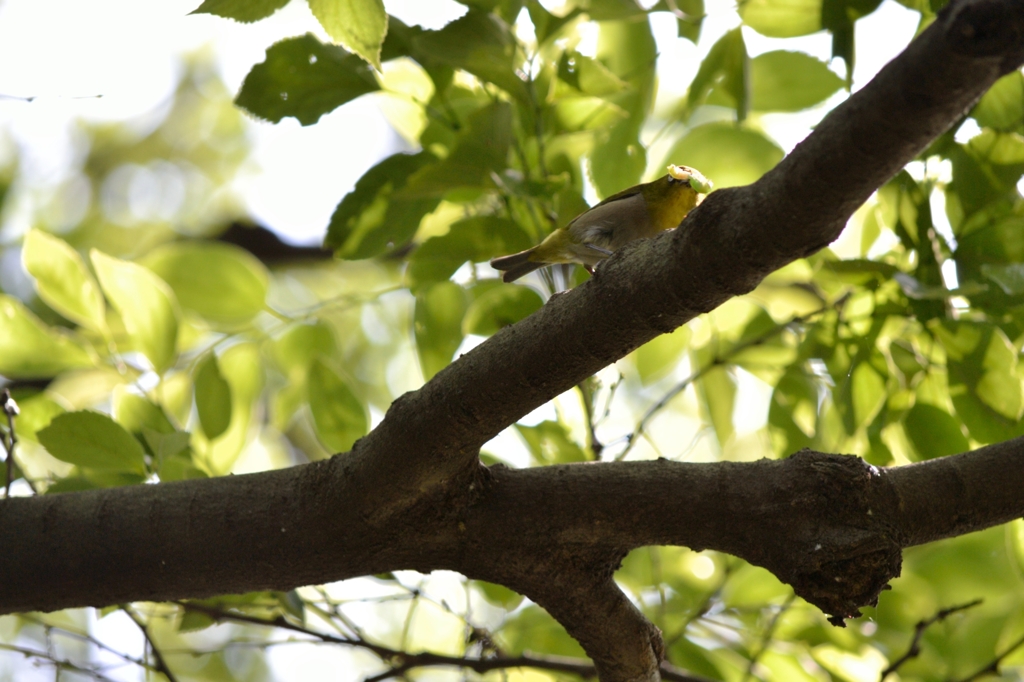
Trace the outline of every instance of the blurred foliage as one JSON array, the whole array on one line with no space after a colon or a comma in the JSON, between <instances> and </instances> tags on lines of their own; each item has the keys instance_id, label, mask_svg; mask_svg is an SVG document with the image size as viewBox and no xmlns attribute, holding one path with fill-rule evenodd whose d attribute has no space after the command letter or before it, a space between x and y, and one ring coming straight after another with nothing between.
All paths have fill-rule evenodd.
<instances>
[{"instance_id":1,"label":"blurred foliage","mask_svg":"<svg viewBox=\"0 0 1024 682\"><path fill-rule=\"evenodd\" d=\"M352 447L397 397L445 368L463 350L538 310L548 297L588 276L569 267L538 272L516 285L502 285L485 261L532 245L587 207L584 197L603 197L679 163L696 166L721 188L754 182L785 155L764 128L765 113L823 111L851 81L854 32L878 0L744 0L737 10L746 29L779 39L829 30L837 60L828 65L799 51L777 50L751 57L740 28L704 37L702 0L569 0L558 7L535 0L463 0L468 12L437 31L387 18L379 0L309 1L336 46L309 35L280 40L246 78L234 103L262 120L277 122L290 115L306 126L353 99L372 96L414 150L382 159L339 202L325 233L335 261L268 266L241 248L213 239L244 213L227 187L249 152L245 121L206 58L188 60L173 99L147 120L77 127L80 162L54 187L19 187L17 161L0 172L0 201L21 192L32 200L31 231L5 234L5 253L20 258L24 271L0 277L0 368L20 405L15 491L28 480L41 494L222 475L320 459ZM1024 338L1024 75L1017 71L996 82L959 129L947 133L859 209L838 244L772 274L754 292L645 345L489 444L482 458L520 466L649 457L709 461L784 457L803 447L861 455L878 466L936 458L1024 434L1024 375L1018 365ZM1024 659L1024 523L908 550L902 575L863 618L837 630L770 574L726 555L669 547L642 548L626 557L617 579L665 634L668 662L713 680L872 680L910 649L915 624L957 604L984 600L932 623L897 678L907 680L965 679L994 662L1007 679L1019 679ZM581 649L544 611L500 585L404 572L289 593L258 593L180 605L148 605L144 618L182 680L272 679L261 650L278 637L253 619L307 630L314 640L325 625L355 642L460 657L521 653L581 657ZM0 618L0 640L51 652L37 656L64 671L74 651L57 640L94 627L85 611ZM656 101L658 57L648 15L671 15L682 39L701 44L706 53L686 94ZM198 10L250 23L274 14L283 1L206 0ZM380 671L394 661L365 647L355 666ZM907 0L925 27L943 2Z\"/></svg>"}]
</instances>

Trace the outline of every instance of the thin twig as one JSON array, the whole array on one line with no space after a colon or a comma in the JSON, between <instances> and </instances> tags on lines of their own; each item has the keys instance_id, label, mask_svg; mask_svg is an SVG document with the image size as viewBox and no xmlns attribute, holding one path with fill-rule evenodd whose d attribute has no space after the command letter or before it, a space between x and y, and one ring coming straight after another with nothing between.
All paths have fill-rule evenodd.
<instances>
[{"instance_id":1,"label":"thin twig","mask_svg":"<svg viewBox=\"0 0 1024 682\"><path fill-rule=\"evenodd\" d=\"M412 654L358 639L339 637L319 632L288 622L282 617L270 620L245 615L189 602L173 602L185 609L205 614L211 618L284 629L303 634L325 642L367 649L391 667L387 671L366 679L365 682L375 682L404 674L415 668L432 667L458 667L480 672L525 667L558 672L569 672L588 678L596 677L596 670L592 663L580 659L530 654L506 657L470 658L444 655L427 652ZM694 676L664 663L661 670L662 679L674 682L710 682L705 678Z\"/></svg>"},{"instance_id":2,"label":"thin twig","mask_svg":"<svg viewBox=\"0 0 1024 682\"><path fill-rule=\"evenodd\" d=\"M997 656L985 666L981 668L973 674L956 682L972 682L987 675L995 675L999 674L999 667L1003 660L1019 648L1024 645L1024 637L1022 637Z\"/></svg>"},{"instance_id":3,"label":"thin twig","mask_svg":"<svg viewBox=\"0 0 1024 682\"><path fill-rule=\"evenodd\" d=\"M153 639L145 622L127 604L120 607L138 627L149 645L155 660L155 667L157 671L164 674L170 682L177 682L176 676L172 673L160 649Z\"/></svg>"},{"instance_id":4,"label":"thin twig","mask_svg":"<svg viewBox=\"0 0 1024 682\"><path fill-rule=\"evenodd\" d=\"M711 370L726 363L741 352L755 346L762 344L795 324L799 324L834 307L834 304L801 316L795 316L784 323L778 325L757 337L731 347L724 355L716 355L710 362L689 375L670 389L653 405L649 408L637 423L632 433L628 434L625 438L627 444L624 450L615 457L616 461L621 461L627 456L647 427L650 422L670 401Z\"/></svg>"},{"instance_id":5,"label":"thin twig","mask_svg":"<svg viewBox=\"0 0 1024 682\"><path fill-rule=\"evenodd\" d=\"M7 453L6 457L4 494L5 498L10 496L10 487L14 479L14 471L17 466L14 452L18 441L15 428L14 418L20 413L20 409L6 387L0 393L0 409L2 409L7 421L7 433L0 436L0 441ZM22 472L22 477L29 486L33 493L38 493L34 483Z\"/></svg>"},{"instance_id":6,"label":"thin twig","mask_svg":"<svg viewBox=\"0 0 1024 682\"><path fill-rule=\"evenodd\" d=\"M577 385L577 389L579 390L585 413L588 430L590 448L592 452L594 460L600 461L604 445L597 439L594 405L594 393L590 390L593 384L597 380L593 377L590 377Z\"/></svg>"},{"instance_id":7,"label":"thin twig","mask_svg":"<svg viewBox=\"0 0 1024 682\"><path fill-rule=\"evenodd\" d=\"M0 650L4 650L23 655L27 658L34 658L49 662L57 668L84 675L90 676L101 682L116 682L112 679L95 670L85 668L67 659L61 659L45 652L35 650L0 642Z\"/></svg>"},{"instance_id":8,"label":"thin twig","mask_svg":"<svg viewBox=\"0 0 1024 682\"><path fill-rule=\"evenodd\" d=\"M781 616L786 612L795 600L796 595L791 593L779 609L772 617L761 638L758 650L751 657L744 675L743 680L745 682L753 677L754 669L761 658L768 649Z\"/></svg>"},{"instance_id":9,"label":"thin twig","mask_svg":"<svg viewBox=\"0 0 1024 682\"><path fill-rule=\"evenodd\" d=\"M950 607L939 611L929 618L920 621L916 624L914 634L907 652L889 665L880 675L879 682L883 680L889 675L896 672L902 665L920 654L920 643L926 629L935 623L943 621L952 614L974 607L982 603L983 599L976 600L963 604Z\"/></svg>"}]
</instances>

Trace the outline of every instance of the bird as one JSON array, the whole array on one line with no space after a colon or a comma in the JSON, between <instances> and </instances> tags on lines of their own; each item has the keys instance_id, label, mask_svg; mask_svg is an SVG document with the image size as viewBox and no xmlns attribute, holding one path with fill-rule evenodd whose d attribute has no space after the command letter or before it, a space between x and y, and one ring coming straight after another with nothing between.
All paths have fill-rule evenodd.
<instances>
[{"instance_id":1,"label":"bird","mask_svg":"<svg viewBox=\"0 0 1024 682\"><path fill-rule=\"evenodd\" d=\"M593 274L595 266L631 240L653 236L662 231L676 227L688 213L711 191L713 184L695 169L686 166L668 165L668 174L654 181L636 185L613 195L580 214L567 224L548 235L540 244L521 252L492 259L489 265L503 273L503 282L512 282L533 271L551 264L579 263Z\"/></svg>"}]
</instances>

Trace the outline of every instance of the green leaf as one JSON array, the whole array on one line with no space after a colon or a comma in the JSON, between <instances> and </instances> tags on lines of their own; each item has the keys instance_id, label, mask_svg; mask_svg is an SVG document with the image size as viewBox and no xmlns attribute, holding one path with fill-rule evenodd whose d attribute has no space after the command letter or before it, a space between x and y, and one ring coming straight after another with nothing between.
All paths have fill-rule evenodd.
<instances>
[{"instance_id":1,"label":"green leaf","mask_svg":"<svg viewBox=\"0 0 1024 682\"><path fill-rule=\"evenodd\" d=\"M490 603L505 609L511 611L518 607L523 600L523 596L510 589L498 584L477 580L473 580L472 585L481 591L486 600Z\"/></svg>"},{"instance_id":2,"label":"green leaf","mask_svg":"<svg viewBox=\"0 0 1024 682\"><path fill-rule=\"evenodd\" d=\"M533 24L538 45L542 45L558 33L565 26L571 22L583 12L582 8L576 7L562 16L556 16L547 11L538 0L528 0L526 4L530 18Z\"/></svg>"},{"instance_id":3,"label":"green leaf","mask_svg":"<svg viewBox=\"0 0 1024 682\"><path fill-rule=\"evenodd\" d=\"M904 417L903 422L904 429L918 455L919 461L966 452L971 446L961 430L960 422L946 411L933 405L918 401Z\"/></svg>"},{"instance_id":4,"label":"green leaf","mask_svg":"<svg viewBox=\"0 0 1024 682\"><path fill-rule=\"evenodd\" d=\"M101 286L107 297L120 314L133 345L150 360L157 372L161 373L173 364L176 357L176 345L178 329L178 317L177 304L173 293L166 283L149 270L140 265L111 257L94 249L90 255Z\"/></svg>"},{"instance_id":5,"label":"green leaf","mask_svg":"<svg viewBox=\"0 0 1024 682\"><path fill-rule=\"evenodd\" d=\"M640 131L653 103L656 77L657 49L649 22L645 19L641 21L606 21L600 24L597 58L614 74L631 86L610 99L627 115L609 129L605 139L599 139L591 153L587 169L600 197L606 197L639 182L647 166L646 148L640 139ZM619 6L633 5L633 9L639 9L633 2L618 2ZM594 7L592 2L590 15L594 17Z\"/></svg>"},{"instance_id":6,"label":"green leaf","mask_svg":"<svg viewBox=\"0 0 1024 682\"><path fill-rule=\"evenodd\" d=\"M440 282L417 292L414 317L414 328L421 368L426 381L450 363L453 355L463 340L462 323L468 304L468 295L464 288L452 282Z\"/></svg>"},{"instance_id":7,"label":"green leaf","mask_svg":"<svg viewBox=\"0 0 1024 682\"><path fill-rule=\"evenodd\" d=\"M543 301L538 293L529 287L515 285L494 287L477 298L469 305L462 323L464 333L488 336L528 316L543 307Z\"/></svg>"},{"instance_id":8,"label":"green leaf","mask_svg":"<svg viewBox=\"0 0 1024 682\"><path fill-rule=\"evenodd\" d=\"M113 394L113 414L116 421L132 434L141 434L145 429L155 433L166 434L175 432L175 428L161 407L155 404L145 397L128 392L125 386L117 386Z\"/></svg>"},{"instance_id":9,"label":"green leaf","mask_svg":"<svg viewBox=\"0 0 1024 682\"><path fill-rule=\"evenodd\" d=\"M332 215L324 243L325 247L334 249L338 257L346 259L361 259L380 255L390 248L405 244L415 233L423 216L435 209L440 199L404 199L395 195L417 171L437 162L437 158L428 152L413 154L396 154L385 159L366 172L357 182L354 189L342 199Z\"/></svg>"},{"instance_id":10,"label":"green leaf","mask_svg":"<svg viewBox=\"0 0 1024 682\"><path fill-rule=\"evenodd\" d=\"M843 80L828 68L826 64L802 52L775 51L760 55L752 60L750 65L751 97L751 109L758 111L776 111L793 112L808 108L825 100L843 86Z\"/></svg>"},{"instance_id":11,"label":"green leaf","mask_svg":"<svg viewBox=\"0 0 1024 682\"><path fill-rule=\"evenodd\" d=\"M647 385L661 378L673 368L679 361L684 350L688 347L692 334L690 327L684 326L671 333L659 336L637 349L631 356L643 384Z\"/></svg>"},{"instance_id":12,"label":"green leaf","mask_svg":"<svg viewBox=\"0 0 1024 682\"><path fill-rule=\"evenodd\" d=\"M1005 132L1016 131L1021 132L1024 125L1024 72L1014 71L999 79L985 94L970 113L981 126Z\"/></svg>"},{"instance_id":13,"label":"green leaf","mask_svg":"<svg viewBox=\"0 0 1024 682\"><path fill-rule=\"evenodd\" d=\"M843 59L847 70L847 84L852 86L852 75L854 68L854 21L875 11L882 0L823 0L821 12L821 26L832 33L832 58L838 57Z\"/></svg>"},{"instance_id":14,"label":"green leaf","mask_svg":"<svg viewBox=\"0 0 1024 682\"><path fill-rule=\"evenodd\" d=\"M194 371L195 400L200 423L207 438L212 440L223 434L230 425L232 413L232 403L230 386L221 374L215 353L211 352L198 363Z\"/></svg>"},{"instance_id":15,"label":"green leaf","mask_svg":"<svg viewBox=\"0 0 1024 682\"><path fill-rule=\"evenodd\" d=\"M421 168L410 177L405 187L398 196L404 199L417 199L441 196L450 190L464 188L493 188L492 173L503 171L507 167L509 150L512 140L512 107L506 102L499 101L479 109L469 117L466 128L459 136L449 156L437 164Z\"/></svg>"},{"instance_id":16,"label":"green leaf","mask_svg":"<svg viewBox=\"0 0 1024 682\"><path fill-rule=\"evenodd\" d=\"M980 271L986 277L994 282L1008 295L1014 296L1024 294L1024 263L1014 263L1002 265L995 265L986 263L981 265Z\"/></svg>"},{"instance_id":17,"label":"green leaf","mask_svg":"<svg viewBox=\"0 0 1024 682\"><path fill-rule=\"evenodd\" d=\"M143 449L137 440L120 425L104 414L90 411L79 411L57 415L47 427L38 432L38 439L51 455L58 459L80 467L109 472L121 472L144 474L146 470Z\"/></svg>"},{"instance_id":18,"label":"green leaf","mask_svg":"<svg viewBox=\"0 0 1024 682\"><path fill-rule=\"evenodd\" d=\"M40 297L52 308L66 318L96 332L106 333L105 304L99 288L78 252L62 240L39 230L31 230L25 236L22 255L23 266L36 279L36 289Z\"/></svg>"},{"instance_id":19,"label":"green leaf","mask_svg":"<svg viewBox=\"0 0 1024 682\"><path fill-rule=\"evenodd\" d=\"M221 374L230 386L232 412L229 429L219 437L207 443L200 453L204 467L214 475L223 475L228 473L253 433L249 426L255 417L254 402L260 397L263 386L264 366L259 347L253 343L239 343L230 347L217 358Z\"/></svg>"},{"instance_id":20,"label":"green leaf","mask_svg":"<svg viewBox=\"0 0 1024 682\"><path fill-rule=\"evenodd\" d=\"M701 171L705 176L713 179L717 188L745 185L754 182L779 162L784 156L782 149L759 132L726 123L711 123L693 129L673 145L662 165L674 164L691 166Z\"/></svg>"},{"instance_id":21,"label":"green leaf","mask_svg":"<svg viewBox=\"0 0 1024 682\"><path fill-rule=\"evenodd\" d=\"M736 395L736 383L734 377L723 367L714 367L705 373L696 383L697 389L702 401L704 410L715 431L719 444L724 447L731 439L734 433L733 415Z\"/></svg>"},{"instance_id":22,"label":"green leaf","mask_svg":"<svg viewBox=\"0 0 1024 682\"><path fill-rule=\"evenodd\" d=\"M334 336L329 326L325 322L318 321L313 324L302 324L294 326L271 343L271 356L284 373L292 380L298 377L304 377L312 361L319 356L331 357L336 349Z\"/></svg>"},{"instance_id":23,"label":"green leaf","mask_svg":"<svg viewBox=\"0 0 1024 682\"><path fill-rule=\"evenodd\" d=\"M671 4L665 0L660 0L651 10L652 12L659 11L670 11L677 20L677 33L678 37L686 39L696 45L699 39L703 22L706 17L704 0L674 0Z\"/></svg>"},{"instance_id":24,"label":"green leaf","mask_svg":"<svg viewBox=\"0 0 1024 682\"><path fill-rule=\"evenodd\" d=\"M47 326L23 306L19 300L0 293L0 374L10 378L49 378L69 369L92 366L94 362L88 351L71 338Z\"/></svg>"},{"instance_id":25,"label":"green leaf","mask_svg":"<svg viewBox=\"0 0 1024 682\"><path fill-rule=\"evenodd\" d=\"M205 241L188 241L165 245L150 252L139 262L154 272L170 286L182 308L196 313L211 322L232 327L246 323L263 310L269 283L269 275L262 263L249 253L234 245Z\"/></svg>"},{"instance_id":26,"label":"green leaf","mask_svg":"<svg viewBox=\"0 0 1024 682\"><path fill-rule=\"evenodd\" d=\"M739 4L739 11L741 18L746 25L765 36L779 38L787 38L811 34L821 30L822 0L747 0Z\"/></svg>"},{"instance_id":27,"label":"green leaf","mask_svg":"<svg viewBox=\"0 0 1024 682\"><path fill-rule=\"evenodd\" d=\"M738 120L742 121L746 116L749 106L748 94L750 90L748 75L750 71L748 56L740 27L728 32L714 44L703 61L691 84L687 98L687 107L691 112L704 102L713 89L729 96L731 106L736 107Z\"/></svg>"},{"instance_id":28,"label":"green leaf","mask_svg":"<svg viewBox=\"0 0 1024 682\"><path fill-rule=\"evenodd\" d=\"M371 70L362 59L337 46L324 44L311 34L278 42L267 50L265 61L255 65L246 77L235 103L256 116L276 123L286 116L294 116L304 126L317 122L321 116L362 95L378 90L379 86Z\"/></svg>"},{"instance_id":29,"label":"green leaf","mask_svg":"<svg viewBox=\"0 0 1024 682\"><path fill-rule=\"evenodd\" d=\"M531 246L530 239L517 224L507 219L496 216L473 216L453 223L446 234L426 240L413 254L410 260L409 277L414 284L447 280L465 262L483 262L500 255L521 251Z\"/></svg>"},{"instance_id":30,"label":"green leaf","mask_svg":"<svg viewBox=\"0 0 1024 682\"><path fill-rule=\"evenodd\" d=\"M566 427L562 423L548 420L533 426L515 425L516 430L520 433L532 455L534 462L539 465L561 464L588 461L589 459L583 449L572 440Z\"/></svg>"},{"instance_id":31,"label":"green leaf","mask_svg":"<svg viewBox=\"0 0 1024 682\"><path fill-rule=\"evenodd\" d=\"M628 87L628 83L618 77L599 61L585 56L575 51L567 51L562 54L558 64L558 74L559 78L583 93L596 97L603 97L621 92Z\"/></svg>"},{"instance_id":32,"label":"green leaf","mask_svg":"<svg viewBox=\"0 0 1024 682\"><path fill-rule=\"evenodd\" d=\"M20 441L37 441L37 432L48 425L54 417L65 412L65 408L45 393L41 393L23 398L14 391L19 406L20 412L16 419L16 435Z\"/></svg>"},{"instance_id":33,"label":"green leaf","mask_svg":"<svg viewBox=\"0 0 1024 682\"><path fill-rule=\"evenodd\" d=\"M289 0L204 0L201 6L189 14L206 13L232 19L244 23L251 23L270 16L287 4Z\"/></svg>"},{"instance_id":34,"label":"green leaf","mask_svg":"<svg viewBox=\"0 0 1024 682\"><path fill-rule=\"evenodd\" d=\"M382 0L307 0L311 11L332 39L343 44L379 70L381 66L380 56L382 44L388 28L388 18Z\"/></svg>"},{"instance_id":35,"label":"green leaf","mask_svg":"<svg viewBox=\"0 0 1024 682\"><path fill-rule=\"evenodd\" d=\"M364 405L357 397L343 378L321 359L315 359L311 365L308 377L309 402L317 434L326 447L335 452L345 452L350 450L354 442L366 434L368 427L368 419Z\"/></svg>"},{"instance_id":36,"label":"green leaf","mask_svg":"<svg viewBox=\"0 0 1024 682\"><path fill-rule=\"evenodd\" d=\"M789 455L802 448L812 446L817 433L818 417L818 389L813 378L798 364L789 367L779 380L772 394L768 417L775 452L780 455Z\"/></svg>"},{"instance_id":37,"label":"green leaf","mask_svg":"<svg viewBox=\"0 0 1024 682\"><path fill-rule=\"evenodd\" d=\"M962 420L974 440L985 443L1007 440L1024 432L1024 425L1019 420L1024 404L1017 367L1016 351L1002 330L989 324L947 320L941 323L933 323L928 326L946 351L949 389L949 394L957 414Z\"/></svg>"},{"instance_id":38,"label":"green leaf","mask_svg":"<svg viewBox=\"0 0 1024 682\"><path fill-rule=\"evenodd\" d=\"M430 59L467 72L485 81L493 83L521 101L528 101L526 86L516 72L523 56L517 54L515 38L508 24L499 17L488 12L472 9L468 13L437 31L426 31L412 39L416 51Z\"/></svg>"}]
</instances>

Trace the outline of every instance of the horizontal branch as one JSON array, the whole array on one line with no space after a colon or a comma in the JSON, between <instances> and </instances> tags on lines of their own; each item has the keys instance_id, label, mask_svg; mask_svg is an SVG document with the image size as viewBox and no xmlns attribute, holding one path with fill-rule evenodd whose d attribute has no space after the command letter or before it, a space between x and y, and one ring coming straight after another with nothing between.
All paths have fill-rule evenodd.
<instances>
[{"instance_id":1,"label":"horizontal branch","mask_svg":"<svg viewBox=\"0 0 1024 682\"><path fill-rule=\"evenodd\" d=\"M366 511L347 504L357 491L346 475L346 458L269 473L6 500L0 510L0 613L141 601L164 601L262 589L279 590L402 569L448 569L514 587L544 603L575 591L592 599L628 550L645 545L677 545L728 552L765 567L797 587L798 593L837 616L853 615L892 576L863 578L863 590L854 589L847 574L865 555L888 556L907 546L986 528L1024 515L1024 437L963 454L890 469L875 469L856 457L802 451L787 459L701 464L658 461L578 464L519 470L493 466L470 488L449 497L456 511L447 514L441 501L424 500L424 505L391 518L387 530L367 524ZM831 586L838 575L847 583Z\"/></svg>"}]
</instances>

